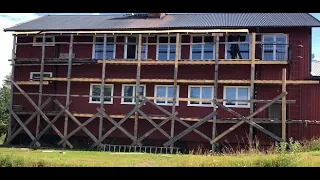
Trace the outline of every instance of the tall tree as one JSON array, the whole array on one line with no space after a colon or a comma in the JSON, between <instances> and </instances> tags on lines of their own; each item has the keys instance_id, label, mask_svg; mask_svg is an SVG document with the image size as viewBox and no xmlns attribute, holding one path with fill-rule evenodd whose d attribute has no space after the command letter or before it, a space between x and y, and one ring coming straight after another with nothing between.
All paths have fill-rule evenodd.
<instances>
[{"instance_id":1,"label":"tall tree","mask_svg":"<svg viewBox=\"0 0 320 180\"><path fill-rule=\"evenodd\" d=\"M0 136L1 136L7 132L7 128L9 119L9 113L6 107L10 102L10 76L12 75L7 75L4 80L3 83L3 84L0 90Z\"/></svg>"}]
</instances>

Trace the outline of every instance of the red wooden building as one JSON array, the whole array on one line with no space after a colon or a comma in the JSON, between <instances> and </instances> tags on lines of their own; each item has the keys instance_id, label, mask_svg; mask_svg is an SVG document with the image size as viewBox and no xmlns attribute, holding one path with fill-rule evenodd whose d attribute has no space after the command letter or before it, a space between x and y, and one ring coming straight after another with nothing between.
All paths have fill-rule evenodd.
<instances>
[{"instance_id":1,"label":"red wooden building","mask_svg":"<svg viewBox=\"0 0 320 180\"><path fill-rule=\"evenodd\" d=\"M210 148L217 144L237 144L250 143L257 138L261 144L286 140L291 137L298 140L309 139L320 134L320 91L319 78L311 76L311 27L320 27L320 22L308 13L230 13L184 14L143 13L134 15L116 16L93 15L89 16L46 16L6 29L14 32L14 44L12 61L12 103L8 108L12 114L7 143L17 144L48 145L61 146L65 144L71 148L81 146L95 147L99 145L120 145L166 147L178 147L190 150L200 145ZM232 126L236 128L231 132L223 134Z\"/></svg>"}]
</instances>

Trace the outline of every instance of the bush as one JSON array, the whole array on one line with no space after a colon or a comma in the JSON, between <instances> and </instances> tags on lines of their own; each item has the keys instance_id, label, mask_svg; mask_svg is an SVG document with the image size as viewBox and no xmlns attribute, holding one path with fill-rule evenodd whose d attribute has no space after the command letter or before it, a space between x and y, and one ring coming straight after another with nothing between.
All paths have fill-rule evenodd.
<instances>
[{"instance_id":1,"label":"bush","mask_svg":"<svg viewBox=\"0 0 320 180\"><path fill-rule=\"evenodd\" d=\"M303 144L302 150L305 151L320 151L320 138L313 138L313 139L309 141L305 141L301 144Z\"/></svg>"}]
</instances>

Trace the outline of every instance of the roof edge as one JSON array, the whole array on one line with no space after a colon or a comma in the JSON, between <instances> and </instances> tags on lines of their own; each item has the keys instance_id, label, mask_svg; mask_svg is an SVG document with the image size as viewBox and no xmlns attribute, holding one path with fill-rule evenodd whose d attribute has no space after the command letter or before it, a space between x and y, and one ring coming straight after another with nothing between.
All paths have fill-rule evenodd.
<instances>
[{"instance_id":1,"label":"roof edge","mask_svg":"<svg viewBox=\"0 0 320 180\"><path fill-rule=\"evenodd\" d=\"M13 29L15 28L13 27L19 26L23 24L31 22L45 17L50 15L43 15L45 16L40 16L31 20L29 20L24 22L18 23L10 27L6 28L3 29L4 32L13 31L17 31ZM10 30L11 29L13 30Z\"/></svg>"}]
</instances>

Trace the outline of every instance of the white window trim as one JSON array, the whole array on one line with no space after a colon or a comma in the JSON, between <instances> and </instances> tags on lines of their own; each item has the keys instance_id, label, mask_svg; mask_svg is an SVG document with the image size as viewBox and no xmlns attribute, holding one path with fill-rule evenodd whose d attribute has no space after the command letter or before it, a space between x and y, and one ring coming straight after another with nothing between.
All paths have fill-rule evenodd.
<instances>
[{"instance_id":1,"label":"white window trim","mask_svg":"<svg viewBox=\"0 0 320 180\"><path fill-rule=\"evenodd\" d=\"M96 39L97 37L101 37L104 38L104 36L98 35L94 36L93 37L92 52L92 59L99 60L104 60L102 59L96 59L95 56L95 47ZM113 52L114 50L113 58L111 59L115 59L116 57L116 49L117 43L116 45L117 41L117 36L115 35L107 35L107 39L109 37L114 37L114 47Z\"/></svg>"},{"instance_id":2,"label":"white window trim","mask_svg":"<svg viewBox=\"0 0 320 180\"><path fill-rule=\"evenodd\" d=\"M207 87L212 88L212 99L211 97L212 101L214 97L214 86L209 86L203 85L205 86L197 85L188 85L188 98L191 98L191 88L195 87L196 89L197 87L200 88L200 99L204 99L202 97L202 88L205 87L205 88ZM213 107L213 102L210 103L212 104L202 104L202 102L198 102L201 104L191 104L191 101L188 101L187 106L205 107Z\"/></svg>"},{"instance_id":3,"label":"white window trim","mask_svg":"<svg viewBox=\"0 0 320 180\"><path fill-rule=\"evenodd\" d=\"M101 102L101 98L100 101L92 101L92 96L91 98L92 94L93 86L96 85L100 85L101 87L101 84L100 84L92 83L94 84L90 84L90 92L89 103L96 104L100 104ZM114 84L105 84L105 86L111 86L111 96L113 96L114 90ZM113 97L112 97L110 102L104 102L104 104L113 104Z\"/></svg>"},{"instance_id":4,"label":"white window trim","mask_svg":"<svg viewBox=\"0 0 320 180\"><path fill-rule=\"evenodd\" d=\"M262 60L265 60L264 57L265 55L264 50L265 52L265 44L264 37L267 36L271 36L269 37L273 36L273 38L274 42L276 42L276 37L279 36L285 36L286 40L286 45L290 44L289 43L289 35L287 34L280 34L282 35L276 34L264 34L266 35L262 35L262 41L263 45L262 52ZM273 49L273 59L271 60L266 60L267 61L277 60L276 57L277 53L276 52L276 46L274 46ZM288 60L288 49L286 46L285 51L285 60ZM273 45L278 45L276 44L278 43L273 43Z\"/></svg>"},{"instance_id":5,"label":"white window trim","mask_svg":"<svg viewBox=\"0 0 320 180\"><path fill-rule=\"evenodd\" d=\"M176 35L170 34L168 35L157 35L157 39L156 52L156 60L159 61L174 61L174 58L173 60L169 60L170 54L170 53L168 53L169 52L170 52L170 46L167 47L167 53L167 59L165 60L159 60L159 44L160 46L159 38L162 37L168 37L168 44L170 41L170 37L176 37ZM182 46L180 44L180 48L179 59L181 59ZM181 37L180 40L182 39ZM161 45L163 45L162 43Z\"/></svg>"},{"instance_id":6,"label":"white window trim","mask_svg":"<svg viewBox=\"0 0 320 180\"><path fill-rule=\"evenodd\" d=\"M45 36L45 38L52 38L52 42L45 42L45 46L55 46L55 36ZM41 38L42 40L43 36L33 36L33 46L42 46L42 42L36 42L36 38Z\"/></svg>"},{"instance_id":7,"label":"white window trim","mask_svg":"<svg viewBox=\"0 0 320 180\"><path fill-rule=\"evenodd\" d=\"M29 76L30 81L35 81L37 80L33 80L34 73L35 74L39 74L39 75L42 73L38 72L30 72L30 78ZM49 74L51 78L52 76L52 72L43 72L43 74Z\"/></svg>"},{"instance_id":8,"label":"white window trim","mask_svg":"<svg viewBox=\"0 0 320 180\"><path fill-rule=\"evenodd\" d=\"M223 94L223 98L226 99L226 89L229 88L235 88L237 89L236 92L236 99L234 100L238 100L237 96L238 98L238 88L248 88L248 100L250 100L250 86L224 86ZM247 105L238 105L239 101L238 103L237 101L235 105L229 105L225 104L227 103L227 101L223 101L223 105L227 107L240 108L250 108L250 103L249 101Z\"/></svg>"},{"instance_id":9,"label":"white window trim","mask_svg":"<svg viewBox=\"0 0 320 180\"><path fill-rule=\"evenodd\" d=\"M121 96L124 96L124 87L127 86L133 86L134 87L134 91L133 89L134 92L134 96L135 95L135 90L136 84L122 84ZM124 98L121 98L121 104L135 104L135 101L131 102L124 102ZM145 84L141 84L139 85L144 87L144 91L143 92L145 96L146 94L146 85ZM136 97L132 97L134 98Z\"/></svg>"},{"instance_id":10,"label":"white window trim","mask_svg":"<svg viewBox=\"0 0 320 180\"><path fill-rule=\"evenodd\" d=\"M138 40L139 42L138 37L137 35L132 35L129 37L134 37L136 38L136 42L134 43L128 43L128 37L130 36L125 36L125 40L124 53L124 59L137 59L138 55ZM127 55L127 51L128 45L135 45L136 49L135 47L135 57L133 58L128 58Z\"/></svg>"},{"instance_id":11,"label":"white window trim","mask_svg":"<svg viewBox=\"0 0 320 180\"><path fill-rule=\"evenodd\" d=\"M251 41L247 42L239 42L241 41L237 42L228 42L228 37L230 35L225 36L225 59L227 59L228 55L227 57L228 53L228 46L226 45L233 44L240 44L238 45L243 44L249 44L249 58L247 59L239 59L242 60L250 60L251 58L251 54L252 48L251 43L252 45ZM252 36L250 35L245 35L247 36L251 37L249 38L252 39ZM229 59L232 60L239 60L237 59ZM240 34L238 35L242 35L244 34ZM233 34L236 35L238 34Z\"/></svg>"},{"instance_id":12,"label":"white window trim","mask_svg":"<svg viewBox=\"0 0 320 180\"><path fill-rule=\"evenodd\" d=\"M155 85L154 88L154 97L157 97L157 87L174 87L174 85ZM172 103L167 103L168 100L165 100L165 103L157 103L157 99L154 99L154 103L156 103L158 105L168 106L172 106L174 104ZM175 98L177 98L176 102L176 106L179 106L179 99L178 101L179 95L179 85L177 85L177 95L176 93L177 97ZM164 98L167 98L167 89L166 92L166 97Z\"/></svg>"},{"instance_id":13,"label":"white window trim","mask_svg":"<svg viewBox=\"0 0 320 180\"><path fill-rule=\"evenodd\" d=\"M193 44L190 44L190 48L189 59L192 60L215 60L216 56L215 58L216 52L215 53L216 49L215 38L214 36L210 36L213 38L213 59L206 59L202 58L204 57L204 44L200 45L202 46L201 49L201 59L192 59L192 55L193 53L192 48ZM202 37L202 42L200 43L204 43L204 37L207 35L190 35L190 42L193 43L193 37L200 37L198 36ZM210 37L209 35L208 37Z\"/></svg>"}]
</instances>

